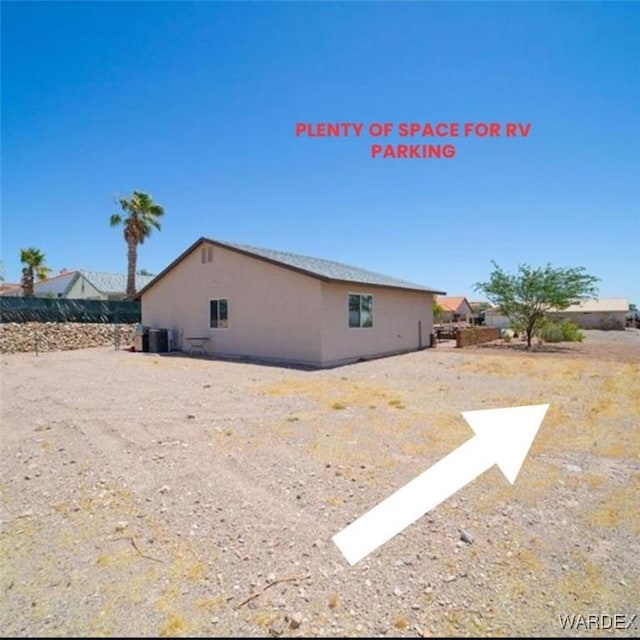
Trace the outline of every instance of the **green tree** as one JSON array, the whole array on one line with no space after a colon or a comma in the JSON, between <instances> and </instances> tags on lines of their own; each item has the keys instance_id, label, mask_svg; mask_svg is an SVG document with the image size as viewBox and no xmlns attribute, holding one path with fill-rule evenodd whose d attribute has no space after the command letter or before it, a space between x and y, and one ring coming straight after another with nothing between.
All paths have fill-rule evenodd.
<instances>
[{"instance_id":1,"label":"green tree","mask_svg":"<svg viewBox=\"0 0 640 640\"><path fill-rule=\"evenodd\" d=\"M549 263L545 267L533 268L528 265L519 265L517 274L509 274L502 270L496 263L492 262L494 269L487 282L476 282L475 289L484 292L490 301L499 306L501 312L515 324L521 326L526 333L528 349L531 347L531 339L544 322L546 313L551 310L561 310L583 299L596 296L598 290L596 284L600 279L586 273L584 267L570 268L553 268Z\"/></svg>"},{"instance_id":2,"label":"green tree","mask_svg":"<svg viewBox=\"0 0 640 640\"><path fill-rule=\"evenodd\" d=\"M143 268L137 271L137 275L144 276L153 276L154 274Z\"/></svg>"},{"instance_id":3,"label":"green tree","mask_svg":"<svg viewBox=\"0 0 640 640\"><path fill-rule=\"evenodd\" d=\"M20 250L20 258L21 262L24 266L22 270L22 281L21 281L24 297L34 297L34 284L35 278L42 280L46 279L51 270L45 266L45 256L41 251L36 248L32 247Z\"/></svg>"},{"instance_id":4,"label":"green tree","mask_svg":"<svg viewBox=\"0 0 640 640\"><path fill-rule=\"evenodd\" d=\"M469 302L470 306L474 314L478 314L492 308L491 303L482 301L476 302Z\"/></svg>"},{"instance_id":5,"label":"green tree","mask_svg":"<svg viewBox=\"0 0 640 640\"><path fill-rule=\"evenodd\" d=\"M445 310L438 302L435 298L433 299L432 308L433 316L435 320L438 320L442 315L445 311Z\"/></svg>"},{"instance_id":6,"label":"green tree","mask_svg":"<svg viewBox=\"0 0 640 640\"><path fill-rule=\"evenodd\" d=\"M135 282L137 255L137 246L143 244L145 239L149 237L153 228L160 230L161 226L159 220L165 213L163 207L153 201L151 196L142 192L134 191L130 198L122 197L117 200L123 212L112 214L110 220L110 226L116 226L123 225L124 237L127 247L128 266L127 277L127 296L131 298L135 296L136 291Z\"/></svg>"}]
</instances>

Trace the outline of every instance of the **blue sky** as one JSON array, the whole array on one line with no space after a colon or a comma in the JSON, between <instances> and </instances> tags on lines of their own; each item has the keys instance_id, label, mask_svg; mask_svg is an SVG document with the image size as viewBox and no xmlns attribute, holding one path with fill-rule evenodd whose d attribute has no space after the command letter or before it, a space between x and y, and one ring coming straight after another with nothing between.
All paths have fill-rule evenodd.
<instances>
[{"instance_id":1,"label":"blue sky","mask_svg":"<svg viewBox=\"0 0 640 640\"><path fill-rule=\"evenodd\" d=\"M125 272L126 252L121 232L107 225L117 196L144 190L167 209L162 229L139 248L138 267L157 273L200 236L335 259L479 300L472 284L489 276L492 260L511 272L518 264L582 266L601 279L600 296L621 296L640 304L639 244L640 240L640 9L639 3L210 3L68 3L2 2L2 257L7 281L20 279L19 249L32 246L42 249L53 272L74 268ZM456 144L454 159L371 159L372 138L296 138L296 122L510 122L531 122L529 138L463 138L435 141ZM407 143L393 135L385 143Z\"/></svg>"}]
</instances>

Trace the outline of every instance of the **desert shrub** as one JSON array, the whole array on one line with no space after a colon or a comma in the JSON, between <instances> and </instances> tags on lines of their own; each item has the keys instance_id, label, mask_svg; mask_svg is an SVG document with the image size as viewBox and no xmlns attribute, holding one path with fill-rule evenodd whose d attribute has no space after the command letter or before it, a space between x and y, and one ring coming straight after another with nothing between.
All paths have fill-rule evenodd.
<instances>
[{"instance_id":1,"label":"desert shrub","mask_svg":"<svg viewBox=\"0 0 640 640\"><path fill-rule=\"evenodd\" d=\"M538 337L544 341L549 343L568 342L582 342L584 338L584 334L579 329L575 323L566 320L560 322L546 321L542 326L537 333Z\"/></svg>"},{"instance_id":2,"label":"desert shrub","mask_svg":"<svg viewBox=\"0 0 640 640\"><path fill-rule=\"evenodd\" d=\"M554 322L545 322L540 328L538 332L538 336L542 341L550 343L557 343L563 341L563 332L560 323Z\"/></svg>"},{"instance_id":3,"label":"desert shrub","mask_svg":"<svg viewBox=\"0 0 640 640\"><path fill-rule=\"evenodd\" d=\"M582 342L584 339L584 335L576 324L570 321L561 322L562 328L564 341L571 342Z\"/></svg>"}]
</instances>

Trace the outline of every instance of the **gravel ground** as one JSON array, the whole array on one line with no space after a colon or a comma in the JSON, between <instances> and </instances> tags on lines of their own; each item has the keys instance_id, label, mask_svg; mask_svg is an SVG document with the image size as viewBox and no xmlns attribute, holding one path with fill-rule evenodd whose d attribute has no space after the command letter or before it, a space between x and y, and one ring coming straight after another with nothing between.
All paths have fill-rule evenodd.
<instances>
[{"instance_id":1,"label":"gravel ground","mask_svg":"<svg viewBox=\"0 0 640 640\"><path fill-rule=\"evenodd\" d=\"M168 355L138 354L104 348L68 352L2 355L2 464L0 476L0 630L4 636L456 636L611 635L609 631L563 626L561 616L618 615L616 635L637 637L640 627L640 524L640 336L639 332L587 332L586 343L530 353L498 344L461 350L440 348L323 371L314 371ZM472 436L459 411L542 403L551 405L515 485L511 486L497 468L492 468L352 568L331 541L333 535Z\"/></svg>"}]
</instances>

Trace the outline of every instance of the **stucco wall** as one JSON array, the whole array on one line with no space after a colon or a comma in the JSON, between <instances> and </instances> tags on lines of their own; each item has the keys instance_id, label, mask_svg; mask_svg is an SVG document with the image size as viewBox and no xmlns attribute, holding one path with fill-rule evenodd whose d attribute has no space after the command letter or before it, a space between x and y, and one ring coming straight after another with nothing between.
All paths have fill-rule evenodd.
<instances>
[{"instance_id":1,"label":"stucco wall","mask_svg":"<svg viewBox=\"0 0 640 640\"><path fill-rule=\"evenodd\" d=\"M432 306L432 294L356 285L342 285L323 283L322 288L323 325L322 330L322 364L326 366L363 358L420 349L420 332L419 323L422 322L422 347L429 346L431 333L433 329ZM373 326L369 328L350 328L348 321L348 297L350 293L373 296Z\"/></svg>"},{"instance_id":2,"label":"stucco wall","mask_svg":"<svg viewBox=\"0 0 640 640\"><path fill-rule=\"evenodd\" d=\"M210 354L226 356L245 356L313 364L320 363L321 286L319 281L263 261L254 259L215 245L211 262L202 263L200 246L142 296L142 324L172 330L176 349L188 350L189 345L185 338L191 336L209 336L205 349ZM229 329L210 329L209 324L209 301L215 298L227 298L229 306Z\"/></svg>"},{"instance_id":3,"label":"stucco wall","mask_svg":"<svg viewBox=\"0 0 640 640\"><path fill-rule=\"evenodd\" d=\"M548 317L553 320L568 320L574 323L581 328L586 329L615 330L623 330L625 327L626 311L615 312L597 311L591 312L565 312L549 313Z\"/></svg>"}]
</instances>

